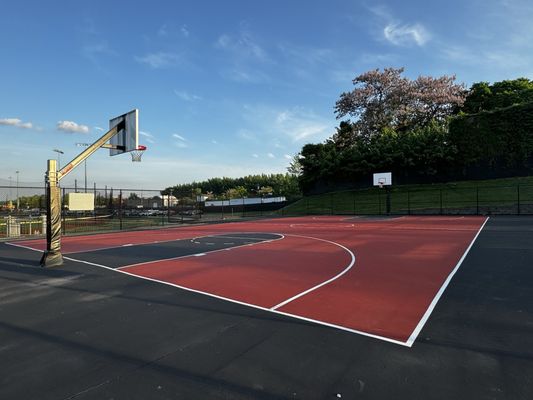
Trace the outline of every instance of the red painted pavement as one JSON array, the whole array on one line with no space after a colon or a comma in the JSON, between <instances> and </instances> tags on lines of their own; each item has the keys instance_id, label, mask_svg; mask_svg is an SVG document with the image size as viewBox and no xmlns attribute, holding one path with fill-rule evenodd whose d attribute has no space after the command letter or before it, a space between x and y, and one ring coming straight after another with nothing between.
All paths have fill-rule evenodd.
<instances>
[{"instance_id":1,"label":"red painted pavement","mask_svg":"<svg viewBox=\"0 0 533 400\"><path fill-rule=\"evenodd\" d=\"M155 262L127 268L125 271L253 305L269 308L335 276L350 263L350 255L338 246L318 240L300 238L289 235L303 235L335 242L355 252L356 264L340 278L281 307L278 311L402 342L406 342L444 282L455 267L485 220L483 217L401 217L393 219L373 220L332 216L292 218L158 230L128 232L63 238L63 248L66 253L133 244L149 243L226 233L247 232L266 232L288 234L286 239L210 253L205 256ZM43 248L43 241L28 241L16 243L36 248Z\"/></svg>"},{"instance_id":2,"label":"red painted pavement","mask_svg":"<svg viewBox=\"0 0 533 400\"><path fill-rule=\"evenodd\" d=\"M345 269L351 263L351 256L347 251L331 243L308 238L288 236L279 240L210 253L203 256L194 256L172 260L148 263L121 269L130 273L171 283L246 303L269 308L297 294L330 278Z\"/></svg>"}]
</instances>

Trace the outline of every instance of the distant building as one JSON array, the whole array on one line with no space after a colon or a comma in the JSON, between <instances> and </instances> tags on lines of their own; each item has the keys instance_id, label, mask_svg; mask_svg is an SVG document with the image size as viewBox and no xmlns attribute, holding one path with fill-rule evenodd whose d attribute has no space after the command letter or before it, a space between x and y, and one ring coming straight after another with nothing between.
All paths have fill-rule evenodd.
<instances>
[{"instance_id":1,"label":"distant building","mask_svg":"<svg viewBox=\"0 0 533 400\"><path fill-rule=\"evenodd\" d=\"M261 198L263 197L246 198L242 198L226 200L221 200L205 201L205 207L235 206L263 204L272 203L285 202L286 198L283 196L279 196L277 197L269 197Z\"/></svg>"},{"instance_id":2,"label":"distant building","mask_svg":"<svg viewBox=\"0 0 533 400\"><path fill-rule=\"evenodd\" d=\"M178 200L175 196L164 195L160 196L156 196L149 198L142 198L126 199L126 206L129 208L142 208L151 209L166 208L170 203L170 207L174 207L178 205Z\"/></svg>"}]
</instances>

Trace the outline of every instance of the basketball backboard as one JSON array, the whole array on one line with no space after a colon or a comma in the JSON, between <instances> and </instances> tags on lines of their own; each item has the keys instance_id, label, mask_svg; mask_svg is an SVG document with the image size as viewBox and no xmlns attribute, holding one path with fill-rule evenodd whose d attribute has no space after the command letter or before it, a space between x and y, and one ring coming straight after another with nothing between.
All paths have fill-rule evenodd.
<instances>
[{"instance_id":1,"label":"basketball backboard","mask_svg":"<svg viewBox=\"0 0 533 400\"><path fill-rule=\"evenodd\" d=\"M392 185L392 174L391 172L388 172L384 173L374 173L373 176L373 185L382 187L383 186L388 186Z\"/></svg>"},{"instance_id":2,"label":"basketball backboard","mask_svg":"<svg viewBox=\"0 0 533 400\"><path fill-rule=\"evenodd\" d=\"M135 150L138 148L138 108L120 116L114 118L109 121L109 129L111 129L123 121L125 122L125 129L121 129L117 134L110 139L110 144L113 148L110 148L110 155L112 156Z\"/></svg>"}]
</instances>

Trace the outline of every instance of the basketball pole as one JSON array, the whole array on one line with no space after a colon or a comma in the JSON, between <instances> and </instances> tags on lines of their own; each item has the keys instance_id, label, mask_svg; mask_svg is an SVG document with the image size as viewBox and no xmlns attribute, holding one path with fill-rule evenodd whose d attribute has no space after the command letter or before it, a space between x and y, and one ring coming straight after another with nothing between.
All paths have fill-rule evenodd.
<instances>
[{"instance_id":1,"label":"basketball pole","mask_svg":"<svg viewBox=\"0 0 533 400\"><path fill-rule=\"evenodd\" d=\"M57 171L57 161L54 159L47 161L47 169L45 177L46 187L47 216L46 221L46 238L47 246L40 262L41 267L54 267L63 265L63 257L61 253L61 203L59 182L74 169L100 148L117 148L107 143L112 137L125 128L125 122L121 121L119 124L111 129L62 168L61 170Z\"/></svg>"}]
</instances>

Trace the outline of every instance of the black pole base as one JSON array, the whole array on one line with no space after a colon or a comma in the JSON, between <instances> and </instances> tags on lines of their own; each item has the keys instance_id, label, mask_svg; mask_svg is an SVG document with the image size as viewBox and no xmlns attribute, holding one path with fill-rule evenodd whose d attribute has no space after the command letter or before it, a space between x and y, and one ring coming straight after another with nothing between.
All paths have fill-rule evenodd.
<instances>
[{"instance_id":1,"label":"black pole base","mask_svg":"<svg viewBox=\"0 0 533 400\"><path fill-rule=\"evenodd\" d=\"M45 251L41 259L40 263L41 267L46 268L56 267L59 266L63 265L63 258L61 253L59 252Z\"/></svg>"}]
</instances>

